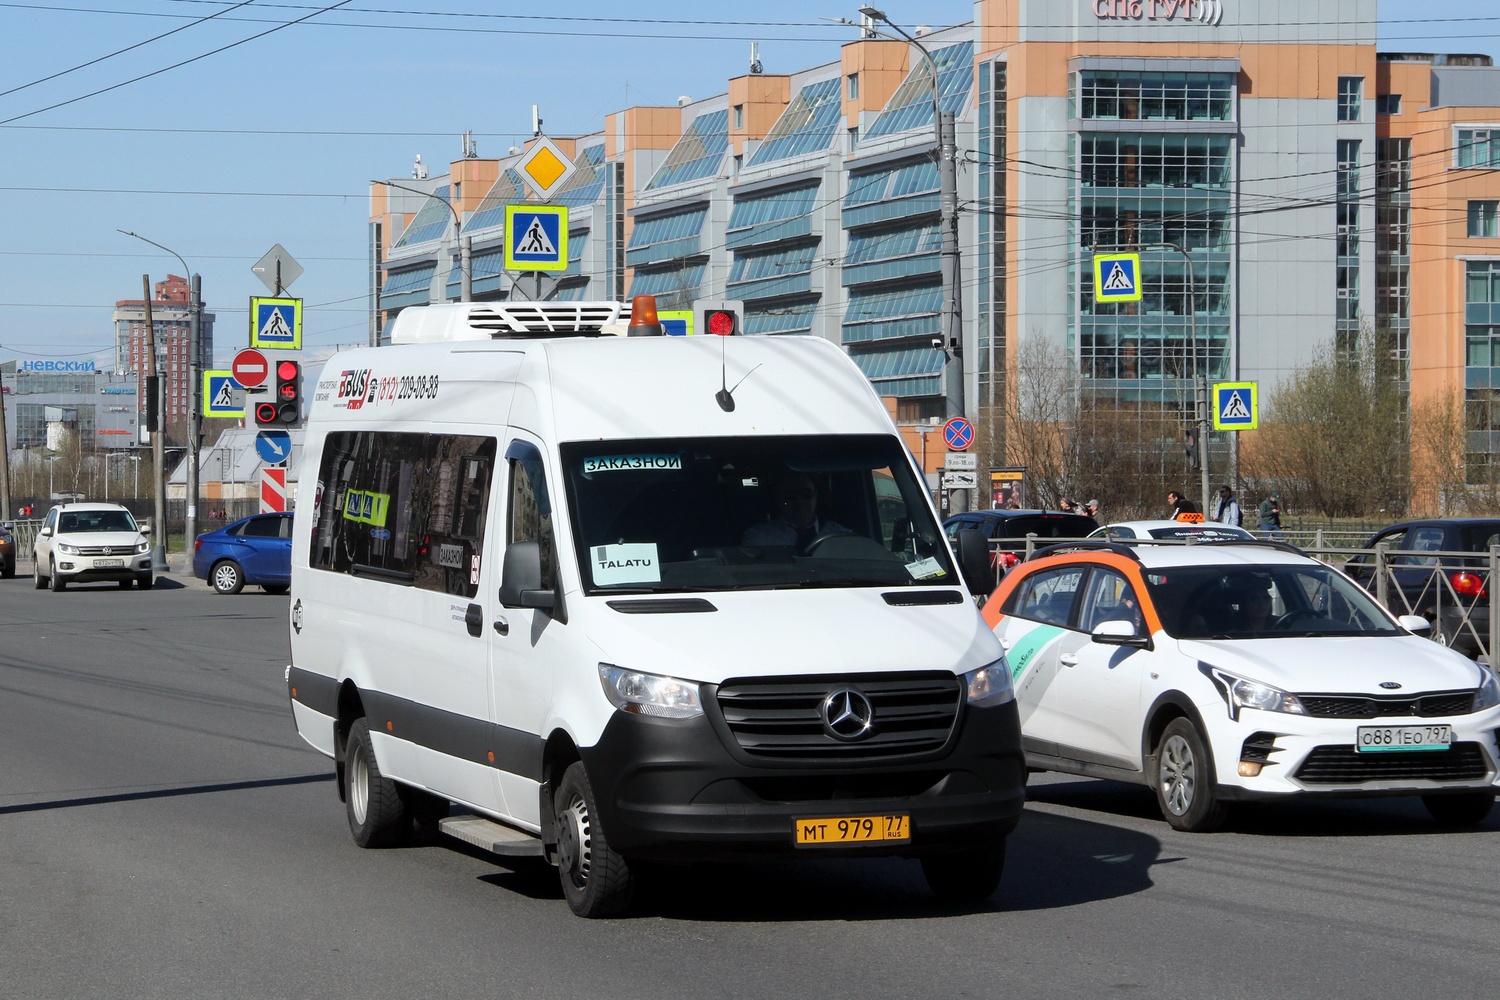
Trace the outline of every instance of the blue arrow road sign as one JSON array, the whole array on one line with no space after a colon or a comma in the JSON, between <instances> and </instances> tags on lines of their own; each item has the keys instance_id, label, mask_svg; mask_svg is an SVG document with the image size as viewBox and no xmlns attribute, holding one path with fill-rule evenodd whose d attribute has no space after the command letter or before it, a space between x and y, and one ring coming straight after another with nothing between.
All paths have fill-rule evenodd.
<instances>
[{"instance_id":1,"label":"blue arrow road sign","mask_svg":"<svg viewBox=\"0 0 1500 1000\"><path fill-rule=\"evenodd\" d=\"M272 465L284 464L289 459L291 452L291 439L288 432L278 430L260 431L256 439L256 447L258 455L263 462Z\"/></svg>"}]
</instances>

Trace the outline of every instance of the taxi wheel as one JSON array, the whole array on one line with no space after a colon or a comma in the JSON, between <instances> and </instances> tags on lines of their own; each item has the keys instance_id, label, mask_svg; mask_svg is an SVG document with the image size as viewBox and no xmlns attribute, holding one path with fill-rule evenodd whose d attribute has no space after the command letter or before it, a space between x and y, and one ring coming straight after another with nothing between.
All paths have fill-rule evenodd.
<instances>
[{"instance_id":1,"label":"taxi wheel","mask_svg":"<svg viewBox=\"0 0 1500 1000\"><path fill-rule=\"evenodd\" d=\"M558 845L558 868L563 893L572 913L582 917L595 918L617 915L629 908L634 892L634 878L624 859L610 848L599 820L593 791L582 762L575 762L565 772L554 799Z\"/></svg>"},{"instance_id":2,"label":"taxi wheel","mask_svg":"<svg viewBox=\"0 0 1500 1000\"><path fill-rule=\"evenodd\" d=\"M939 901L946 903L976 903L989 898L997 889L1003 873L1005 858L1005 840L987 847L926 856L921 859L922 871L930 889Z\"/></svg>"},{"instance_id":3,"label":"taxi wheel","mask_svg":"<svg viewBox=\"0 0 1500 1000\"><path fill-rule=\"evenodd\" d=\"M1496 796L1488 792L1477 792L1449 795L1426 795L1422 797L1423 804L1434 819L1443 825L1463 826L1478 825L1490 815Z\"/></svg>"},{"instance_id":4,"label":"taxi wheel","mask_svg":"<svg viewBox=\"0 0 1500 1000\"><path fill-rule=\"evenodd\" d=\"M54 592L62 592L66 587L66 582L57 572L54 560L49 564L50 574L49 579L50 589Z\"/></svg>"},{"instance_id":5,"label":"taxi wheel","mask_svg":"<svg viewBox=\"0 0 1500 1000\"><path fill-rule=\"evenodd\" d=\"M1229 805L1217 799L1212 762L1196 726L1188 718L1176 718L1165 727L1153 757L1152 781L1163 816L1174 829L1190 832L1211 832L1218 829L1227 817Z\"/></svg>"},{"instance_id":6,"label":"taxi wheel","mask_svg":"<svg viewBox=\"0 0 1500 1000\"><path fill-rule=\"evenodd\" d=\"M373 749L367 721L360 717L351 728L345 748L346 808L349 825L356 844L365 848L377 848L396 845L405 841L412 829L412 820L397 785L380 772Z\"/></svg>"},{"instance_id":7,"label":"taxi wheel","mask_svg":"<svg viewBox=\"0 0 1500 1000\"><path fill-rule=\"evenodd\" d=\"M238 594L244 587L244 576L237 564L228 560L223 560L213 566L210 571L209 577L216 592L223 595L231 595Z\"/></svg>"}]
</instances>

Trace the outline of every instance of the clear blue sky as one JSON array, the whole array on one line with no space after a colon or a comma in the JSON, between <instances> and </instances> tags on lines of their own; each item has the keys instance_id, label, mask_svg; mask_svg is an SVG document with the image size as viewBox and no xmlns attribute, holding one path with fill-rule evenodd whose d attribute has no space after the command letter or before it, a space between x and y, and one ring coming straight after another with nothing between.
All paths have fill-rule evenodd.
<instances>
[{"instance_id":1,"label":"clear blue sky","mask_svg":"<svg viewBox=\"0 0 1500 1000\"><path fill-rule=\"evenodd\" d=\"M759 40L766 72L794 71L832 60L854 31L818 19L854 15L860 0L767 0L748 6L667 0L642 3L499 4L491 0L352 0L339 9L246 41L331 4L333 0L36 0L0 3L0 35L8 41L0 79L0 144L6 163L0 183L0 359L93 358L108 364L113 301L139 297L143 272L156 281L181 268L175 259L115 230L133 230L177 251L203 278L205 300L217 315L216 340L221 361L246 342L246 299L265 290L249 267L278 241L307 269L291 291L307 302L305 343L310 352L365 338L367 180L407 175L418 152L440 174L461 152L459 134L472 130L481 156L494 156L530 134L530 107L538 103L550 135L592 132L607 113L635 104L672 105L680 95L711 96L748 66L748 41ZM1382 0L1381 48L1500 54L1500 4L1493 0ZM961 0L891 0L883 8L902 25L944 26L972 19L972 5Z\"/></svg>"}]
</instances>

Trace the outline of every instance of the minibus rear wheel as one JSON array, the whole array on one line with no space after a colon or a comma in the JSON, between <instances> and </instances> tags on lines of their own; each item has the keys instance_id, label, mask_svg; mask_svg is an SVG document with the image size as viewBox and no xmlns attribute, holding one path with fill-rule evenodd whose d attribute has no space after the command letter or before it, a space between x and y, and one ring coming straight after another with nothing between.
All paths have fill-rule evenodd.
<instances>
[{"instance_id":1,"label":"minibus rear wheel","mask_svg":"<svg viewBox=\"0 0 1500 1000\"><path fill-rule=\"evenodd\" d=\"M412 818L396 784L381 774L373 750L367 720L361 716L351 727L346 744L346 810L353 839L360 847L373 848L391 846L404 842L412 830Z\"/></svg>"},{"instance_id":2,"label":"minibus rear wheel","mask_svg":"<svg viewBox=\"0 0 1500 1000\"><path fill-rule=\"evenodd\" d=\"M558 845L558 863L561 885L570 909L578 916L592 918L614 916L628 909L634 893L634 878L624 859L610 848L599 820L595 797L583 764L575 761L565 772L554 799Z\"/></svg>"}]
</instances>

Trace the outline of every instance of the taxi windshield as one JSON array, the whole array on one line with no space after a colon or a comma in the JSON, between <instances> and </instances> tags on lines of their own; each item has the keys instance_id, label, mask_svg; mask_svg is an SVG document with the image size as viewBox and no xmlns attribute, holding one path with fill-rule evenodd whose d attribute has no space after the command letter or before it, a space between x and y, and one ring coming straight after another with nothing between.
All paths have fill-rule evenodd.
<instances>
[{"instance_id":1,"label":"taxi windshield","mask_svg":"<svg viewBox=\"0 0 1500 1000\"><path fill-rule=\"evenodd\" d=\"M1403 632L1363 590L1336 571L1317 563L1235 566L1187 566L1150 570L1143 574L1154 605L1168 634L1181 639L1248 639L1323 636L1394 636Z\"/></svg>"},{"instance_id":2,"label":"taxi windshield","mask_svg":"<svg viewBox=\"0 0 1500 1000\"><path fill-rule=\"evenodd\" d=\"M893 435L646 439L563 444L561 459L582 577L588 593L689 592L802 587L950 586L959 584L923 486L917 479L901 441Z\"/></svg>"}]
</instances>

